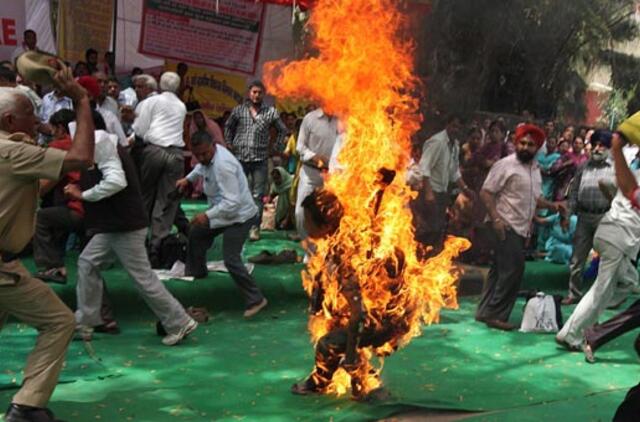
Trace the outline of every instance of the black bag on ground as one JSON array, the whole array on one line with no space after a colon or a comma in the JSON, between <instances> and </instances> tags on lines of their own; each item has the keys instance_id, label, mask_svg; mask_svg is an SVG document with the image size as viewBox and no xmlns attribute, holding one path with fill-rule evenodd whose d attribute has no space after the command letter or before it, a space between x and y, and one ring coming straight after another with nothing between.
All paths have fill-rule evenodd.
<instances>
[{"instance_id":1,"label":"black bag on ground","mask_svg":"<svg viewBox=\"0 0 640 422\"><path fill-rule=\"evenodd\" d=\"M158 263L161 269L171 269L175 262L179 260L185 263L186 259L187 247L188 241L186 236L181 233L172 233L164 238L161 243Z\"/></svg>"}]
</instances>

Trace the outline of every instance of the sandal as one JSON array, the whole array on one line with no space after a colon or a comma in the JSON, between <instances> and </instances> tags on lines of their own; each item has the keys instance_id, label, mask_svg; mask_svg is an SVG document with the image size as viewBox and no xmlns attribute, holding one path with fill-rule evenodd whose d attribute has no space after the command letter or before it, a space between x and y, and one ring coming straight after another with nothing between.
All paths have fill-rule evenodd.
<instances>
[{"instance_id":1,"label":"sandal","mask_svg":"<svg viewBox=\"0 0 640 422\"><path fill-rule=\"evenodd\" d=\"M42 280L46 282L51 282L59 284L67 284L67 278L66 274L64 274L60 268L51 268L44 271L41 271L34 274L34 277Z\"/></svg>"}]
</instances>

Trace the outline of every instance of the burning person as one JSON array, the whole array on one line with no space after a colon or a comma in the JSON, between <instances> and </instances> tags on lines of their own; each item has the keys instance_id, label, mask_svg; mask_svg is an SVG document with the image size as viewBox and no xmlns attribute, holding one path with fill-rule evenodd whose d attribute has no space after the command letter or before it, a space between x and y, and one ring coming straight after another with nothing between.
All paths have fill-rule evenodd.
<instances>
[{"instance_id":1,"label":"burning person","mask_svg":"<svg viewBox=\"0 0 640 422\"><path fill-rule=\"evenodd\" d=\"M387 315L368 315L363 302L359 281L352 269L341 261L341 248L336 247L330 257L326 259L328 272L338 271L341 297L348 303L345 314L335 320L335 324L328 333L321 337L316 346L316 362L314 370L307 379L292 386L291 393L302 395L325 392L337 370L342 367L351 377L351 387L354 398L363 398L369 389L363 383L372 381L362 378L361 373L373 375L373 380L379 383L377 371L373 369L360 353L363 347L380 348L398 335L408 332L409 324L401 320L397 321ZM305 218L305 229L312 239L318 239L333 234L338 230L343 213L342 206L335 195L325 190L317 189L302 201ZM389 281L390 293L401 288L404 257L400 251L396 249L395 256L380 260L379 265L371 266L379 272L385 272ZM323 288L319 283L315 287L311 299L311 314L322 312ZM390 354L395 348L379 352L384 356ZM389 307L393 305L390 300Z\"/></svg>"}]
</instances>

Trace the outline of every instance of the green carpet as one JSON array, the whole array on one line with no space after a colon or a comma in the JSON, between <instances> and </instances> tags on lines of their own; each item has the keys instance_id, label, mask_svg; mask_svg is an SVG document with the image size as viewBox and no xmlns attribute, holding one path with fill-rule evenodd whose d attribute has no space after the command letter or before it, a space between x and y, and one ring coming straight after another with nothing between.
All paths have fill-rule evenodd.
<instances>
[{"instance_id":1,"label":"green carpet","mask_svg":"<svg viewBox=\"0 0 640 422\"><path fill-rule=\"evenodd\" d=\"M586 365L581 354L567 353L557 348L551 335L506 333L490 330L472 320L477 298L463 298L460 309L443 312L441 324L425 328L424 335L386 360L383 379L393 398L386 403L370 404L355 403L347 398L294 396L289 393L290 384L306 376L313 363L313 352L306 329L306 301L299 280L301 265L257 266L254 275L271 304L251 322L242 320L242 300L228 275L216 273L194 283L171 281L166 284L184 305L206 306L215 318L207 325L202 326L180 346L168 349L155 334L155 319L139 297L120 266L103 273L123 332L119 336L97 335L92 343L95 353L93 360L81 343L73 343L51 406L58 416L69 421L257 421L348 421L371 420L397 414L414 407L492 412L470 420L503 421L546 420L609 420L628 388L636 384L640 376L632 346L634 332L622 337L599 351L597 365ZM3 360L0 369L0 404L9 402L21 377L20 370L36 335L34 330L11 321L0 334ZM538 261L527 265L526 288L562 289L567 280L565 268ZM262 241L246 244L246 257L265 249L300 248L282 234L266 233ZM75 300L75 256L69 256L70 284L54 288L73 307ZM523 302L517 304L512 321L520 321ZM221 253L217 244L209 257L218 259ZM188 203L187 213L196 212L201 206ZM33 269L30 259L24 262Z\"/></svg>"}]
</instances>

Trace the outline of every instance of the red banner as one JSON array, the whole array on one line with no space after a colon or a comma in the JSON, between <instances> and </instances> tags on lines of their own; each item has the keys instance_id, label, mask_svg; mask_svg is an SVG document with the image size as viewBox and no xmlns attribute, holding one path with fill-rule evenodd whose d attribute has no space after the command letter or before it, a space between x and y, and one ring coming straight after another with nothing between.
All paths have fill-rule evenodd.
<instances>
[{"instance_id":1,"label":"red banner","mask_svg":"<svg viewBox=\"0 0 640 422\"><path fill-rule=\"evenodd\" d=\"M23 2L18 2L14 0L0 0L0 60L11 60L15 51L22 44L23 32L25 28L25 7Z\"/></svg>"},{"instance_id":2,"label":"red banner","mask_svg":"<svg viewBox=\"0 0 640 422\"><path fill-rule=\"evenodd\" d=\"M259 52L265 5L251 0L144 0L139 52L145 54L178 61L182 61L225 69L254 75Z\"/></svg>"}]
</instances>

